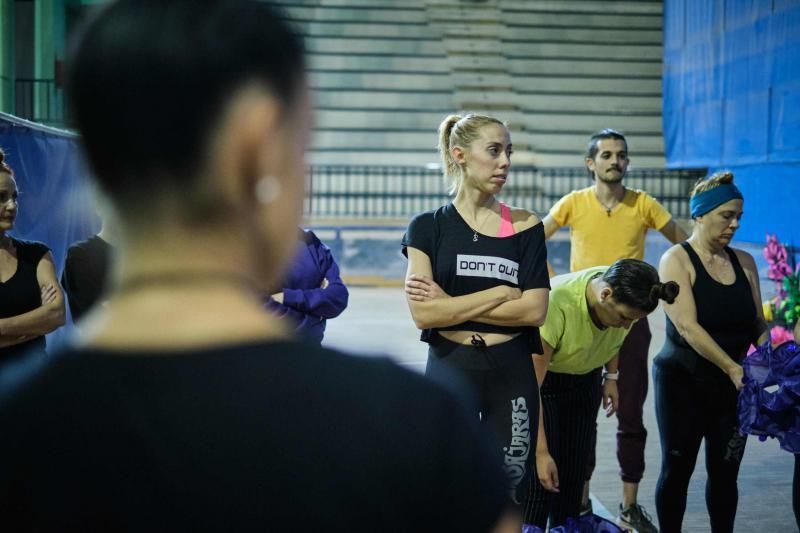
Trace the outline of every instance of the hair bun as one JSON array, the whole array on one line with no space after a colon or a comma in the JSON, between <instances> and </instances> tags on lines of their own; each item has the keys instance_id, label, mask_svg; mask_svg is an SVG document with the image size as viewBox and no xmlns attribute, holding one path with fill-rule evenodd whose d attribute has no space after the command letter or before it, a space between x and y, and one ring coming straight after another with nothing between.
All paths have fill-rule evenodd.
<instances>
[{"instance_id":1,"label":"hair bun","mask_svg":"<svg viewBox=\"0 0 800 533\"><path fill-rule=\"evenodd\" d=\"M656 283L651 287L650 296L651 301L655 304L660 300L665 300L669 305L673 303L679 292L680 288L678 284L674 281L670 281L665 283Z\"/></svg>"}]
</instances>

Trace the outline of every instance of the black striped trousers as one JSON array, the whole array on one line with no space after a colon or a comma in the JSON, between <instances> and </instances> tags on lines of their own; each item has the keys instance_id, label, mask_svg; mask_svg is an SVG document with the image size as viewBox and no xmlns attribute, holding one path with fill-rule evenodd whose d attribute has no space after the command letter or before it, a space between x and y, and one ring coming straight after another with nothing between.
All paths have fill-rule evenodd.
<instances>
[{"instance_id":1,"label":"black striped trousers","mask_svg":"<svg viewBox=\"0 0 800 533\"><path fill-rule=\"evenodd\" d=\"M560 493L547 492L538 481L538 475L531 476L530 493L524 522L544 528L550 518L550 528L565 524L567 517L578 518L590 449L595 441L598 400L600 393L600 381L596 370L584 375L574 375L548 372L540 390L544 424L549 450L557 466Z\"/></svg>"}]
</instances>

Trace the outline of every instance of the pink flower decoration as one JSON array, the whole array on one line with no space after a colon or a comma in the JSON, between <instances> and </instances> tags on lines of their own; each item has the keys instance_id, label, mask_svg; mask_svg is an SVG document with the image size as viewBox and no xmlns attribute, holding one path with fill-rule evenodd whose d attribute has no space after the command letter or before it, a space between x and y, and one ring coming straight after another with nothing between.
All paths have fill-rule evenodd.
<instances>
[{"instance_id":1,"label":"pink flower decoration","mask_svg":"<svg viewBox=\"0 0 800 533\"><path fill-rule=\"evenodd\" d=\"M786 259L786 250L777 239L777 235L766 235L767 244L764 250L764 254L766 259L771 262L782 259Z\"/></svg>"},{"instance_id":2,"label":"pink flower decoration","mask_svg":"<svg viewBox=\"0 0 800 533\"><path fill-rule=\"evenodd\" d=\"M777 281L781 281L785 277L793 274L790 267L785 263L781 264L773 264L769 266L768 271L768 276L770 280Z\"/></svg>"},{"instance_id":3,"label":"pink flower decoration","mask_svg":"<svg viewBox=\"0 0 800 533\"><path fill-rule=\"evenodd\" d=\"M767 244L764 250L764 256L769 265L768 270L768 278L774 281L780 282L786 276L794 275L787 261L788 255L786 248L779 242L776 235L767 235Z\"/></svg>"},{"instance_id":4,"label":"pink flower decoration","mask_svg":"<svg viewBox=\"0 0 800 533\"><path fill-rule=\"evenodd\" d=\"M785 328L781 326L776 326L771 329L770 334L770 340L772 345L775 346L782 344L786 342L795 340L792 332Z\"/></svg>"}]
</instances>

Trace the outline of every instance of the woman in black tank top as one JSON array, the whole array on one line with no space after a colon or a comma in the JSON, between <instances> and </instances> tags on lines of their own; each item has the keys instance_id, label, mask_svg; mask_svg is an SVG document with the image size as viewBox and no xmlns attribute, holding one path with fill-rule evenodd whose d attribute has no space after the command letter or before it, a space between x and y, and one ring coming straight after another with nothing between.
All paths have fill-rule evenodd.
<instances>
[{"instance_id":1,"label":"woman in black tank top","mask_svg":"<svg viewBox=\"0 0 800 533\"><path fill-rule=\"evenodd\" d=\"M687 241L674 246L663 255L660 265L660 278L677 282L682 286L679 295L673 304L665 306L667 321L665 342L654 363L656 414L661 437L662 465L656 492L656 506L662 533L679 532L686 504L687 491L701 442L705 438L706 460L708 474L706 497L712 532L732 532L738 498L737 477L746 439L738 433L737 396L743 374L741 363L750 344L765 341L769 332L762 313L757 269L753 258L745 252L728 247L737 229L743 210L743 197L733 183L732 173L714 174L696 185L691 200L692 216L695 220L693 233Z\"/></svg>"},{"instance_id":2,"label":"woman in black tank top","mask_svg":"<svg viewBox=\"0 0 800 533\"><path fill-rule=\"evenodd\" d=\"M5 161L5 153L0 149L0 367L29 353L45 354L46 343L44 335L53 331L64 324L65 316L64 297L57 280L53 257L48 247L41 243L16 239L7 234L13 229L18 213L18 190L13 170Z\"/></svg>"}]
</instances>

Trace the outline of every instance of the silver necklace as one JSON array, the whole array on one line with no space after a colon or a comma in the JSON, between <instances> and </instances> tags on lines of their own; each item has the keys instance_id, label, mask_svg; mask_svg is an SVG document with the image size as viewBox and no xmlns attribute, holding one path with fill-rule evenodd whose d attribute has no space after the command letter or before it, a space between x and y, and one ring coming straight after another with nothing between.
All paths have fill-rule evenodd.
<instances>
[{"instance_id":1,"label":"silver necklace","mask_svg":"<svg viewBox=\"0 0 800 533\"><path fill-rule=\"evenodd\" d=\"M489 208L489 212L482 223L477 226L477 229L473 229L473 242L477 242L478 240L478 231L482 229L483 226L491 215L493 211L492 210L490 206ZM477 221L477 216L476 218L476 223Z\"/></svg>"}]
</instances>

